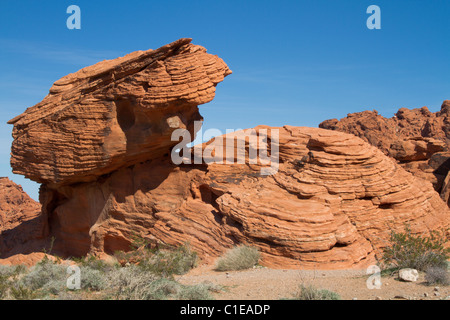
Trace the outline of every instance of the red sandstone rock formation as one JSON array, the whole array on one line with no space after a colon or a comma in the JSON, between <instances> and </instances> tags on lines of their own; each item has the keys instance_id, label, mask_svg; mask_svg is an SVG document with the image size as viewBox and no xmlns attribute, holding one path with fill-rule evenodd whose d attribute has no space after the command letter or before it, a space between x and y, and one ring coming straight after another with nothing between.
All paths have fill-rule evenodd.
<instances>
[{"instance_id":1,"label":"red sandstone rock formation","mask_svg":"<svg viewBox=\"0 0 450 320\"><path fill-rule=\"evenodd\" d=\"M47 232L46 227L46 222L41 213L41 208L40 204L33 200L23 191L21 186L16 184L4 176L0 181L0 256L4 256L10 252L16 250L24 250L23 245L30 240L37 241L44 238Z\"/></svg>"},{"instance_id":2,"label":"red sandstone rock formation","mask_svg":"<svg viewBox=\"0 0 450 320\"><path fill-rule=\"evenodd\" d=\"M52 256L43 252L29 252L31 253L24 254L20 253L9 256L7 258L1 259L0 260L0 265L23 265L29 267L34 266L45 258L54 261L58 261L57 257Z\"/></svg>"},{"instance_id":3,"label":"red sandstone rock formation","mask_svg":"<svg viewBox=\"0 0 450 320\"><path fill-rule=\"evenodd\" d=\"M154 159L128 167L124 167L93 183L85 183L45 190L43 198L45 211L49 216L50 229L58 241L59 250L64 250L67 255L101 254L128 249L135 234L140 235L156 245L160 242L176 246L188 242L208 262L236 243L246 243L260 248L267 266L287 268L341 268L362 267L374 262L374 257L387 243L390 228L401 230L407 222L415 233L448 228L450 220L449 211L430 184L424 184L376 149L353 135L312 128L284 127L280 129L280 164L278 174L262 177L260 167L246 164L172 165L169 157ZM46 197L60 200L50 206Z\"/></svg>"},{"instance_id":4,"label":"red sandstone rock formation","mask_svg":"<svg viewBox=\"0 0 450 320\"><path fill-rule=\"evenodd\" d=\"M440 192L443 199L450 205L448 181L450 177L446 179L450 166L450 99L443 103L440 111L435 113L430 112L426 107L410 110L402 107L393 118L385 118L376 111L367 111L350 114L341 120L333 119L322 122L318 127L328 129L351 133L379 148L388 155L398 160L401 166L418 177L432 182L436 191Z\"/></svg>"},{"instance_id":5,"label":"red sandstone rock formation","mask_svg":"<svg viewBox=\"0 0 450 320\"><path fill-rule=\"evenodd\" d=\"M215 86L232 72L220 58L206 53L204 48L190 43L192 39L181 39L158 49L135 52L114 60L101 62L64 77L54 83L49 94L44 100L8 122L14 125L11 165L14 173L21 174L32 180L52 186L59 186L81 182L92 181L119 168L162 156L174 145L171 136L172 132L179 128L187 129L193 133L194 120L202 120L197 106L211 101L215 94Z\"/></svg>"},{"instance_id":6,"label":"red sandstone rock formation","mask_svg":"<svg viewBox=\"0 0 450 320\"><path fill-rule=\"evenodd\" d=\"M249 148L246 162L241 164L205 163L209 156L219 156L220 138L200 146L204 150L214 147L201 164L174 165L170 159L171 150L178 142L171 141L171 133L177 128L186 128L194 134L193 120L201 119L196 105L213 100L215 87L230 71L221 59L207 54L204 48L190 44L190 40L182 39L158 50L141 52L86 68L57 82L43 101L9 122L14 124L12 158L13 170L41 183L40 199L49 235L56 238L54 251L65 255L106 254L129 249L133 236L140 235L156 245L161 242L175 246L189 242L205 261L210 261L238 243L245 243L260 248L264 265L281 268L342 268L361 267L374 263L375 256L387 243L389 228L400 229L407 221L415 233L448 228L450 221L449 210L431 185L416 179L379 150L353 135L320 129L289 127L276 128L258 127L255 132L268 131L263 141L275 141L274 130L279 130L279 151L269 147L270 155L279 154L278 172L272 175L262 175L263 164L251 164ZM264 149L245 140L244 145Z\"/></svg>"}]
</instances>

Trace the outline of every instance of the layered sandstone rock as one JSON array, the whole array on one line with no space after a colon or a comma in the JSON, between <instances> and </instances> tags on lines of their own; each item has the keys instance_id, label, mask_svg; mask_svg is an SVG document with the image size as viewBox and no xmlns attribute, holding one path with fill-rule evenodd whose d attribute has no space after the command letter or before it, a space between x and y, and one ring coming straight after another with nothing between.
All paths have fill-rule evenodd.
<instances>
[{"instance_id":1,"label":"layered sandstone rock","mask_svg":"<svg viewBox=\"0 0 450 320\"><path fill-rule=\"evenodd\" d=\"M156 246L160 243L179 245L189 242L205 261L211 261L234 245L243 243L258 247L263 255L263 265L281 268L341 268L362 267L374 263L375 257L387 243L390 228L402 229L407 222L414 232L427 233L431 230L447 230L450 220L448 208L431 186L415 178L376 148L349 134L320 129L284 126L280 128L258 127L251 132L259 138L228 134L225 139L217 138L182 155L184 160L191 159L191 164L175 165L171 158L178 142L170 138L175 129L184 128L194 135L194 120L201 119L196 106L214 98L214 88L230 71L220 58L207 54L204 48L190 44L190 39L182 39L157 50L134 53L122 58L97 64L57 81L43 101L10 122L15 126L11 161L14 171L41 183L40 199L48 237L55 237L54 251L65 256L81 256L89 253L101 256L128 249L134 236L141 236ZM230 141L234 142L231 155L222 152ZM258 161L252 151L257 150Z\"/></svg>"},{"instance_id":2,"label":"layered sandstone rock","mask_svg":"<svg viewBox=\"0 0 450 320\"><path fill-rule=\"evenodd\" d=\"M443 199L450 205L448 191L449 187L445 181L450 167L450 99L443 102L440 112L431 113L426 107L410 110L402 107L392 118L385 118L376 111L367 111L350 114L341 120L333 119L322 122L319 127L326 129L335 130L354 134L382 150L386 154L398 160L401 166L418 177L432 182L436 191L440 192Z\"/></svg>"},{"instance_id":3,"label":"layered sandstone rock","mask_svg":"<svg viewBox=\"0 0 450 320\"><path fill-rule=\"evenodd\" d=\"M128 249L134 236L139 235L155 245L159 243L178 245L189 242L205 261L210 261L237 243L245 243L259 248L263 254L265 265L280 268L343 268L362 267L374 263L376 254L388 243L390 229L402 230L407 222L414 232L427 233L431 230L446 230L450 221L449 211L432 187L413 177L380 151L352 135L319 129L290 127L276 128L259 127L270 131L278 129L280 134L278 174L262 175L260 165L243 164L173 165L168 156L122 168L93 183L84 183L52 189L44 188L42 192L44 211L49 217L50 228L58 241L58 250L64 250L67 255L101 254Z\"/></svg>"},{"instance_id":4,"label":"layered sandstone rock","mask_svg":"<svg viewBox=\"0 0 450 320\"><path fill-rule=\"evenodd\" d=\"M14 183L5 176L0 179L0 257L4 257L6 254L15 249L23 250L22 246L30 240L37 241L44 238L47 234L46 221L41 214L41 205L29 197L23 190L21 186Z\"/></svg>"},{"instance_id":5,"label":"layered sandstone rock","mask_svg":"<svg viewBox=\"0 0 450 320\"><path fill-rule=\"evenodd\" d=\"M57 186L96 180L99 176L107 174L121 167L160 156L167 152L174 143L171 139L172 132L178 128L188 129L193 135L194 121L202 119L196 106L212 101L215 94L215 86L232 72L220 58L206 53L204 48L190 43L192 39L181 39L156 50L134 52L124 57L109 61L103 61L62 78L54 83L48 95L44 100L8 122L14 125L11 165L14 173L21 174L32 180L49 185Z\"/></svg>"}]
</instances>

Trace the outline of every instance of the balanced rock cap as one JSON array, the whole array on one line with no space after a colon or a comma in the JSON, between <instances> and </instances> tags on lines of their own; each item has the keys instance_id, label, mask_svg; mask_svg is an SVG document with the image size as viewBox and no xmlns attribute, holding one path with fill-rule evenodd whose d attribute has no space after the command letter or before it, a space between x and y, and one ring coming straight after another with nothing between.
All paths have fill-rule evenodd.
<instances>
[{"instance_id":1,"label":"balanced rock cap","mask_svg":"<svg viewBox=\"0 0 450 320\"><path fill-rule=\"evenodd\" d=\"M65 185L80 182L93 181L99 176L109 173L121 167L162 155L178 142L171 141L171 133L178 128L188 129L194 135L194 121L202 120L197 106L212 101L215 95L215 88L231 71L220 57L206 53L205 48L191 43L191 39L184 38L155 50L138 51L116 59L103 61L68 75L55 82L51 88L49 93L42 101L8 122L14 125L11 164L14 173L22 175L37 182L52 185Z\"/></svg>"}]
</instances>

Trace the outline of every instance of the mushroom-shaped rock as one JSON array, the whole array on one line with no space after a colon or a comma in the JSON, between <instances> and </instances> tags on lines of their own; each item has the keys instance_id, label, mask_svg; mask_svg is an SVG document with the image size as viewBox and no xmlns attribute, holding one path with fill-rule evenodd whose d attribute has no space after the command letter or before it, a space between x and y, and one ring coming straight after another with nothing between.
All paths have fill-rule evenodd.
<instances>
[{"instance_id":1,"label":"mushroom-shaped rock","mask_svg":"<svg viewBox=\"0 0 450 320\"><path fill-rule=\"evenodd\" d=\"M11 163L14 173L21 174L32 180L50 185L66 185L79 182L92 181L121 167L166 154L176 142L170 140L172 132L178 128L187 129L194 135L194 121L201 119L197 106L211 101L215 95L215 86L231 73L226 64L218 57L207 53L203 47L191 44L191 39L181 39L156 50L134 52L118 59L100 62L56 81L43 101L28 109L23 113L8 122L14 125Z\"/></svg>"}]
</instances>

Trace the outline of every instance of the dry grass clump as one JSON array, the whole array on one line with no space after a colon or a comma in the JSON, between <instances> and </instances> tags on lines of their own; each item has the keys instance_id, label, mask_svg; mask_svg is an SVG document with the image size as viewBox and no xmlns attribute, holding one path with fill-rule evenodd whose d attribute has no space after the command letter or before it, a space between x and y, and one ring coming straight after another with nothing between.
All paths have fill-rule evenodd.
<instances>
[{"instance_id":1,"label":"dry grass clump","mask_svg":"<svg viewBox=\"0 0 450 320\"><path fill-rule=\"evenodd\" d=\"M186 273L190 270L195 267L198 261L198 257L196 253L192 251L189 245L184 245L178 248L170 250L160 250L151 255L146 259L141 261L139 265L149 272L160 275L164 277L168 277L174 275L181 275Z\"/></svg>"},{"instance_id":2,"label":"dry grass clump","mask_svg":"<svg viewBox=\"0 0 450 320\"><path fill-rule=\"evenodd\" d=\"M131 250L127 252L116 252L115 257L119 263L123 266L130 264L138 265L147 271L165 277L170 277L174 275L180 275L184 274L197 265L198 259L197 253L193 251L188 242L178 247L160 244L155 248L149 241L134 234L130 248Z\"/></svg>"},{"instance_id":3,"label":"dry grass clump","mask_svg":"<svg viewBox=\"0 0 450 320\"><path fill-rule=\"evenodd\" d=\"M428 285L437 285L435 284L443 285L445 286L450 285L450 276L449 272L447 268L439 267L431 267L427 269L425 277L425 281L426 281Z\"/></svg>"},{"instance_id":4,"label":"dry grass clump","mask_svg":"<svg viewBox=\"0 0 450 320\"><path fill-rule=\"evenodd\" d=\"M341 297L337 293L324 289L318 289L311 285L307 286L301 284L300 289L296 295L293 299L296 300L341 300Z\"/></svg>"},{"instance_id":5,"label":"dry grass clump","mask_svg":"<svg viewBox=\"0 0 450 320\"><path fill-rule=\"evenodd\" d=\"M171 278L161 277L153 273L147 271L141 267L136 265L132 265L127 267L119 268L112 272L108 276L108 286L105 291L106 295L108 299L123 300L212 300L211 291L215 290L214 286L207 284L202 284L190 286L181 284Z\"/></svg>"},{"instance_id":6,"label":"dry grass clump","mask_svg":"<svg viewBox=\"0 0 450 320\"><path fill-rule=\"evenodd\" d=\"M231 271L248 269L253 267L259 263L260 257L260 252L255 248L244 245L240 245L228 251L225 255L218 259L217 264L214 270L221 271Z\"/></svg>"}]
</instances>

